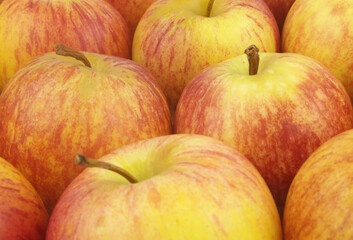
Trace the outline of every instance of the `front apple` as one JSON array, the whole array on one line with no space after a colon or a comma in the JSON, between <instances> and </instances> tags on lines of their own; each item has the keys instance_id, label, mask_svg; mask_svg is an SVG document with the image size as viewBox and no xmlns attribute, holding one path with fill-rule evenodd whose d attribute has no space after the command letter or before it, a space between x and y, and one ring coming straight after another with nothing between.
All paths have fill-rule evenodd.
<instances>
[{"instance_id":1,"label":"front apple","mask_svg":"<svg viewBox=\"0 0 353 240\"><path fill-rule=\"evenodd\" d=\"M176 112L174 126L175 133L193 133L211 136L224 141L245 155L258 169L268 184L278 206L280 213L282 213L287 192L293 178L300 166L314 150L331 137L353 127L353 112L350 100L342 85L329 70L315 60L298 54L260 53L260 58L252 57L253 51L256 47L247 48L250 62L250 76L247 56L243 55L210 67L195 76L185 89L180 99ZM258 69L253 65L260 61Z\"/></svg>"},{"instance_id":2,"label":"front apple","mask_svg":"<svg viewBox=\"0 0 353 240\"><path fill-rule=\"evenodd\" d=\"M332 138L320 146L305 162L299 170L293 181L289 191L285 207L283 222L284 226L284 235L286 240L321 239L337 239L346 240L353 239L353 168L353 130L348 130Z\"/></svg>"},{"instance_id":3,"label":"front apple","mask_svg":"<svg viewBox=\"0 0 353 240\"><path fill-rule=\"evenodd\" d=\"M123 169L131 175L129 179L136 178L137 182L132 184L116 172L97 168L86 169L70 184L61 197L51 217L47 233L47 240L62 239L118 239L141 240L175 240L179 239L194 240L253 239L274 240L281 239L281 226L279 216L275 204L266 184L256 169L246 158L230 147L214 139L198 135L171 135L147 140L123 147L101 158L100 167L114 165ZM84 157L80 155L78 159L88 164ZM93 159L88 159L91 164Z\"/></svg>"},{"instance_id":4,"label":"front apple","mask_svg":"<svg viewBox=\"0 0 353 240\"><path fill-rule=\"evenodd\" d=\"M257 44L262 51L275 52L279 50L279 32L274 16L262 0L241 0L237 1L231 0L167 0L154 2L142 17L134 35L132 55L133 60L141 64L149 70L159 83L164 91L170 105L171 112L173 113L182 91L191 78L204 68L227 59L241 54L248 45L252 43Z\"/></svg>"},{"instance_id":5,"label":"front apple","mask_svg":"<svg viewBox=\"0 0 353 240\"><path fill-rule=\"evenodd\" d=\"M0 239L5 240L21 239L36 240L44 240L49 217L45 207L41 199L36 191L30 183L25 179L21 173L8 162L0 157Z\"/></svg>"},{"instance_id":6,"label":"front apple","mask_svg":"<svg viewBox=\"0 0 353 240\"><path fill-rule=\"evenodd\" d=\"M28 0L4 0L0 6L0 93L11 77L17 70L35 58L45 53L54 51L54 45L58 43L62 43L76 49L85 51L117 56L127 58L131 57L131 43L132 41L128 27L125 21L119 13L110 5L100 0L42 0L38 1Z\"/></svg>"},{"instance_id":7,"label":"front apple","mask_svg":"<svg viewBox=\"0 0 353 240\"><path fill-rule=\"evenodd\" d=\"M282 40L282 50L285 52L299 53L315 59L326 65L344 85L353 103L353 59L352 55L353 49L353 0L297 0L293 5L289 12L283 29Z\"/></svg>"},{"instance_id":8,"label":"front apple","mask_svg":"<svg viewBox=\"0 0 353 240\"><path fill-rule=\"evenodd\" d=\"M130 60L116 57L97 54L76 52L69 49L60 54L70 53L73 57L60 56L54 53L45 54L19 70L11 79L0 97L0 155L16 166L36 188L50 212L61 193L70 182L82 169L73 165L71 159L79 152L95 157L99 157L120 146L140 140L163 135L171 134L171 117L164 94L151 75L141 66ZM72 57L82 58L80 62Z\"/></svg>"}]
</instances>

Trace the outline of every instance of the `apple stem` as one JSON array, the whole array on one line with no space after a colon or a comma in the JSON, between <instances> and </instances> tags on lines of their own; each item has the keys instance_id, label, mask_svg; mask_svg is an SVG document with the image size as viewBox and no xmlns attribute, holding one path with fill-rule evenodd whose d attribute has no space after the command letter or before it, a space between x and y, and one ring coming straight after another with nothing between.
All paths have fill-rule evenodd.
<instances>
[{"instance_id":1,"label":"apple stem","mask_svg":"<svg viewBox=\"0 0 353 240\"><path fill-rule=\"evenodd\" d=\"M87 167L96 167L106 169L114 172L117 173L122 176L126 179L131 183L137 183L138 181L128 172L120 167L113 165L109 163L93 159L80 154L77 154L75 160L75 164Z\"/></svg>"},{"instance_id":2,"label":"apple stem","mask_svg":"<svg viewBox=\"0 0 353 240\"><path fill-rule=\"evenodd\" d=\"M58 44L55 46L56 50L56 54L63 56L67 56L72 57L82 62L83 62L84 65L90 68L91 68L91 65L87 58L80 52L70 48L62 44Z\"/></svg>"},{"instance_id":3,"label":"apple stem","mask_svg":"<svg viewBox=\"0 0 353 240\"><path fill-rule=\"evenodd\" d=\"M247 56L249 63L249 75L256 75L258 71L259 63L259 53L258 55L259 49L254 45L252 45L248 47L244 52Z\"/></svg>"},{"instance_id":4,"label":"apple stem","mask_svg":"<svg viewBox=\"0 0 353 240\"><path fill-rule=\"evenodd\" d=\"M207 15L205 16L210 17L210 14L212 10L213 4L215 0L211 0L208 2L207 11Z\"/></svg>"}]
</instances>

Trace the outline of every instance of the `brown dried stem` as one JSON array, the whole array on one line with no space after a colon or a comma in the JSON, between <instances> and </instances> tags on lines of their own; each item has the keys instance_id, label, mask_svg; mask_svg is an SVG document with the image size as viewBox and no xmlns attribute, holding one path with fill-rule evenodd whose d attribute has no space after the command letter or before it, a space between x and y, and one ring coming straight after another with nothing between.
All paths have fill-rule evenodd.
<instances>
[{"instance_id":1,"label":"brown dried stem","mask_svg":"<svg viewBox=\"0 0 353 240\"><path fill-rule=\"evenodd\" d=\"M72 57L82 62L83 62L84 65L90 68L91 68L91 65L89 61L85 56L85 55L80 52L70 48L62 44L58 44L55 46L56 50L56 54L63 56L67 56Z\"/></svg>"},{"instance_id":2,"label":"brown dried stem","mask_svg":"<svg viewBox=\"0 0 353 240\"><path fill-rule=\"evenodd\" d=\"M75 160L75 164L87 167L96 167L106 169L115 172L120 175L127 179L130 183L137 183L138 181L128 172L122 168L111 164L106 162L104 162L90 158L80 154L77 154Z\"/></svg>"},{"instance_id":3,"label":"brown dried stem","mask_svg":"<svg viewBox=\"0 0 353 240\"><path fill-rule=\"evenodd\" d=\"M254 45L252 45L248 47L244 52L247 56L249 63L249 75L256 75L258 71L259 63L259 53L258 55L259 49Z\"/></svg>"},{"instance_id":4,"label":"brown dried stem","mask_svg":"<svg viewBox=\"0 0 353 240\"><path fill-rule=\"evenodd\" d=\"M207 8L207 12L206 16L209 17L210 17L210 14L212 10L213 5L215 0L209 0L209 2Z\"/></svg>"}]
</instances>

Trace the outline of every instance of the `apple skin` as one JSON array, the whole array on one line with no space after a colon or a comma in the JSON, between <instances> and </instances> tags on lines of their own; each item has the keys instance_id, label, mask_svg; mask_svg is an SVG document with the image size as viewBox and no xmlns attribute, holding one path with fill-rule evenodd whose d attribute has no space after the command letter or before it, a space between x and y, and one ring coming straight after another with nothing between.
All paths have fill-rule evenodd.
<instances>
[{"instance_id":1,"label":"apple skin","mask_svg":"<svg viewBox=\"0 0 353 240\"><path fill-rule=\"evenodd\" d=\"M279 29L280 33L282 31L283 25L287 16L288 12L293 4L295 0L264 0L274 15L276 19Z\"/></svg>"},{"instance_id":2,"label":"apple skin","mask_svg":"<svg viewBox=\"0 0 353 240\"><path fill-rule=\"evenodd\" d=\"M97 158L121 146L135 141L168 134L172 132L170 112L164 94L154 79L143 67L128 59L85 52L84 54L92 64L92 69L85 66L75 58L59 56L54 53L49 53L37 58L18 71L11 79L0 97L0 155L17 167L34 186L42 198L50 213L61 193L82 168L74 165L72 160L78 152Z\"/></svg>"},{"instance_id":3,"label":"apple skin","mask_svg":"<svg viewBox=\"0 0 353 240\"><path fill-rule=\"evenodd\" d=\"M265 182L253 165L242 155L232 148L215 139L199 135L178 135L174 134L141 141L118 149L104 156L99 160L122 167L133 175L140 182L132 184L116 173L108 170L93 168L87 169L74 179L62 195L52 214L48 227L46 240L63 239L110 239L114 238L135 240L182 239L269 239L273 240L282 238L280 219L272 196Z\"/></svg>"},{"instance_id":4,"label":"apple skin","mask_svg":"<svg viewBox=\"0 0 353 240\"><path fill-rule=\"evenodd\" d=\"M11 77L17 70L35 58L45 53L54 51L55 44L62 43L72 48L79 50L117 56L127 58L131 58L131 49L132 39L126 22L120 14L108 3L103 3L99 0L70 0L66 1L58 0L43 0L39 1L27 0L18 1L16 0L4 0L0 7L0 93Z\"/></svg>"},{"instance_id":5,"label":"apple skin","mask_svg":"<svg viewBox=\"0 0 353 240\"><path fill-rule=\"evenodd\" d=\"M353 218L352 214L353 208L353 164L353 130L348 130L330 139L319 147L305 162L299 170L293 181L288 194L284 214L284 229L285 239L289 240L294 239L298 240L305 239L353 239Z\"/></svg>"},{"instance_id":6,"label":"apple skin","mask_svg":"<svg viewBox=\"0 0 353 240\"><path fill-rule=\"evenodd\" d=\"M184 90L177 107L175 115L174 128L174 133L190 133L206 135L216 138L230 145L246 156L257 168L266 181L273 195L281 216L287 192L294 176L301 165L315 149L328 139L337 134L353 127L353 112L351 102L341 83L325 66L314 60L298 54L283 53L260 53L260 62L258 74L253 76L249 76L249 64L245 54L210 67L197 74Z\"/></svg>"},{"instance_id":7,"label":"apple skin","mask_svg":"<svg viewBox=\"0 0 353 240\"><path fill-rule=\"evenodd\" d=\"M126 21L132 34L132 36L142 16L147 9L155 0L104 0L114 6L114 8L118 10L121 15L123 16Z\"/></svg>"},{"instance_id":8,"label":"apple skin","mask_svg":"<svg viewBox=\"0 0 353 240\"><path fill-rule=\"evenodd\" d=\"M270 52L279 51L279 34L277 24L273 15L265 3L261 0L248 1L218 0L214 2L210 17L206 17L206 11L209 0L198 0L194 1L184 0L163 0L154 2L145 13L141 19L135 32L132 49L132 59L147 68L157 80L166 94L172 114L173 114L181 93L184 88L193 76L206 67L243 53L244 49L250 44L256 44L261 51Z\"/></svg>"},{"instance_id":9,"label":"apple skin","mask_svg":"<svg viewBox=\"0 0 353 240\"><path fill-rule=\"evenodd\" d=\"M7 161L0 157L0 239L8 239L6 240L19 239L36 240L45 239L45 235L49 217L45 207L37 192L24 176L13 166Z\"/></svg>"},{"instance_id":10,"label":"apple skin","mask_svg":"<svg viewBox=\"0 0 353 240\"><path fill-rule=\"evenodd\" d=\"M353 60L352 56L353 46L353 17L353 0L298 0L293 5L289 12L283 30L282 37L282 50L285 52L291 52L303 54L319 61L328 67L343 84L353 103Z\"/></svg>"}]
</instances>

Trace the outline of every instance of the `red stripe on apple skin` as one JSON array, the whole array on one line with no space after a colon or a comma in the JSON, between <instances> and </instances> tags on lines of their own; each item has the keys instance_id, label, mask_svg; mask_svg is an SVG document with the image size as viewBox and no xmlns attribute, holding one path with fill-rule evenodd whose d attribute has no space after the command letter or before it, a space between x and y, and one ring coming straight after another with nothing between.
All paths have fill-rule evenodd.
<instances>
[{"instance_id":1,"label":"red stripe on apple skin","mask_svg":"<svg viewBox=\"0 0 353 240\"><path fill-rule=\"evenodd\" d=\"M241 179L246 179L248 190L242 190L253 202L257 202L257 199L253 198L252 193L263 182L258 179L256 174L250 170L252 166L251 164L247 165L248 161L244 161L244 157L236 151L220 151L219 149L215 150L208 150L200 149L193 151L186 151L181 154L173 155L172 158L181 159L171 167L171 171L177 175L182 175L183 177L191 179L199 184L204 184L208 182L215 182L219 181L217 174L219 172L223 172L222 176L227 176L226 171L223 167L227 164L232 165L236 162L242 167L231 168L232 173ZM239 191L240 189L239 185L235 185L231 180L225 177L221 180L234 190ZM224 165L213 164L208 161L213 158L218 158L222 159L222 164ZM217 204L221 208L223 207L220 201L210 196ZM191 159L189 158L195 159L195 162L184 162L183 159ZM166 154L166 158L171 157ZM178 179L178 176L174 177Z\"/></svg>"},{"instance_id":2,"label":"red stripe on apple skin","mask_svg":"<svg viewBox=\"0 0 353 240\"><path fill-rule=\"evenodd\" d=\"M188 111L181 111L178 113L180 117L175 117L175 133L179 133L179 128L187 131L184 133L188 133L189 131L183 128L191 128L195 130L195 133L199 133L203 132L203 130L207 131L207 124L209 128L216 131L214 134L216 136L222 136L222 130L223 120L220 118L210 121L205 121L210 116L206 114L212 114L217 115L216 113L224 100L225 95L221 93L227 87L223 81L223 83L217 80L218 77L222 76L222 74L212 76L212 80L208 81L208 88L203 84L203 80L201 75L198 74L193 78L192 83L188 88L184 90L181 96L187 95L192 92L194 93L195 99L197 101L193 101L190 97L187 101L179 102L178 108L188 108ZM207 106L207 111L200 111L199 104ZM204 70L204 74L207 75L208 69ZM181 119L185 119L181 123L179 122Z\"/></svg>"},{"instance_id":3,"label":"red stripe on apple skin","mask_svg":"<svg viewBox=\"0 0 353 240\"><path fill-rule=\"evenodd\" d=\"M25 198L22 196L18 196L17 199L22 202L27 204L31 204L31 205L35 210L35 208L39 210L43 210L43 204L41 203L39 203L31 199Z\"/></svg>"},{"instance_id":4,"label":"red stripe on apple skin","mask_svg":"<svg viewBox=\"0 0 353 240\"><path fill-rule=\"evenodd\" d=\"M273 18L273 14L272 13L268 7L268 6L264 1L260 0L256 0L246 3L234 2L235 5L241 7L245 7L253 9L257 11L264 11L268 18ZM266 9L265 11L263 10Z\"/></svg>"},{"instance_id":5,"label":"red stripe on apple skin","mask_svg":"<svg viewBox=\"0 0 353 240\"><path fill-rule=\"evenodd\" d=\"M158 41L154 44L154 43L155 42L146 40L146 43L153 43L154 47L153 49L152 46L145 44L144 46L148 47L147 48L147 55L149 50L149 48L152 53L152 55L154 55L158 52L159 48L161 45L161 41L164 40L164 39L166 35L171 29L171 28L175 27L175 23L172 21L167 25L166 25L164 29L159 35ZM156 37L151 35L151 38Z\"/></svg>"},{"instance_id":6,"label":"red stripe on apple skin","mask_svg":"<svg viewBox=\"0 0 353 240\"><path fill-rule=\"evenodd\" d=\"M12 1L14 2L11 2L8 4L6 9L4 10L7 12L9 12L14 9L12 9L13 7L14 4L15 6L16 1ZM3 5L5 5L4 3Z\"/></svg>"},{"instance_id":7,"label":"red stripe on apple skin","mask_svg":"<svg viewBox=\"0 0 353 240\"><path fill-rule=\"evenodd\" d=\"M0 172L2 176L6 175L9 173L17 176L17 179L4 178L0 179L0 189L3 189L4 193L6 190L7 194L9 194L8 190L9 191L16 196L16 200L18 200L25 204L30 204L32 208L36 208L40 211L44 209L41 201L38 201L38 196L34 196L36 195L30 192L34 189L30 186L18 181L22 176L20 176L17 169L13 168L13 170L12 170L7 167L6 168L10 171L6 172ZM32 195L33 195L33 198L26 198L22 195L24 191L26 191ZM2 163L0 163L1 167L4 167ZM1 158L0 161L2 161Z\"/></svg>"},{"instance_id":8,"label":"red stripe on apple skin","mask_svg":"<svg viewBox=\"0 0 353 240\"><path fill-rule=\"evenodd\" d=\"M207 158L207 159L211 156L218 157L222 157L223 161L234 162L239 162L239 159L241 159L244 157L236 152L223 152L212 150L198 150L194 151L186 151L180 154L173 157L181 158L186 155L191 156L195 159L199 159L201 160ZM247 179L249 186L249 190L256 186L260 183L253 181L257 177L251 172L241 168L238 168L236 172L238 174L246 179ZM207 163L203 164L198 162L179 162L174 165L179 168L185 166L195 165L195 167L207 168L211 171L220 171L219 166L207 165ZM231 182L227 181L232 188L237 188ZM212 179L212 172L207 177L208 179ZM197 171L192 174L198 177Z\"/></svg>"},{"instance_id":9,"label":"red stripe on apple skin","mask_svg":"<svg viewBox=\"0 0 353 240\"><path fill-rule=\"evenodd\" d=\"M149 191L147 195L149 196L147 198L149 201L155 208L160 209L160 204L162 200L162 197L160 193L153 182L149 182Z\"/></svg>"},{"instance_id":10,"label":"red stripe on apple skin","mask_svg":"<svg viewBox=\"0 0 353 240\"><path fill-rule=\"evenodd\" d=\"M319 89L319 91L324 93L329 98L333 99L337 99L337 101L343 109L343 112L340 114L348 115L351 110L351 104L347 103L344 99L340 100L340 96L348 95L347 94L343 86L340 82L334 81L320 82L320 85L316 84L315 77L318 76L324 76L330 79L334 79L336 77L332 73L324 70L325 67L322 65L323 68L319 69L316 69L308 67L308 72L305 72L308 78L314 81L310 83L308 82L298 85L298 87L303 93L304 98L310 99L314 106L316 106L317 111L324 111L323 107L318 100L313 94L315 92ZM330 124L333 128L339 121L333 123L331 118ZM331 108L333 109L336 107L332 104ZM323 87L326 86L328 87ZM328 117L330 116L325 116Z\"/></svg>"},{"instance_id":11,"label":"red stripe on apple skin","mask_svg":"<svg viewBox=\"0 0 353 240\"><path fill-rule=\"evenodd\" d=\"M29 217L28 213L20 209L16 208L12 207L14 208L10 208L10 211L16 216L20 218L27 219L28 219L28 215Z\"/></svg>"},{"instance_id":12,"label":"red stripe on apple skin","mask_svg":"<svg viewBox=\"0 0 353 240\"><path fill-rule=\"evenodd\" d=\"M2 191L9 191L16 192L20 192L20 190L16 189L15 189L12 187L10 187L0 186L0 189L2 189Z\"/></svg>"},{"instance_id":13,"label":"red stripe on apple skin","mask_svg":"<svg viewBox=\"0 0 353 240\"><path fill-rule=\"evenodd\" d=\"M219 229L221 229L222 232L224 236L228 236L227 232L225 231L222 225L219 220L218 216L215 214L212 215L212 216L216 225L217 225Z\"/></svg>"},{"instance_id":14,"label":"red stripe on apple skin","mask_svg":"<svg viewBox=\"0 0 353 240\"><path fill-rule=\"evenodd\" d=\"M246 6L250 8L256 9L257 11L261 11L265 14L268 19L274 30L274 34L276 37L276 52L279 52L280 50L280 37L278 25L276 20L273 14L266 3L263 1L258 1L256 2L257 6L256 7L253 5L249 5L245 3L239 4L236 5L241 6ZM257 25L261 28L262 28L262 25L260 24ZM257 23L256 19L253 21Z\"/></svg>"}]
</instances>

